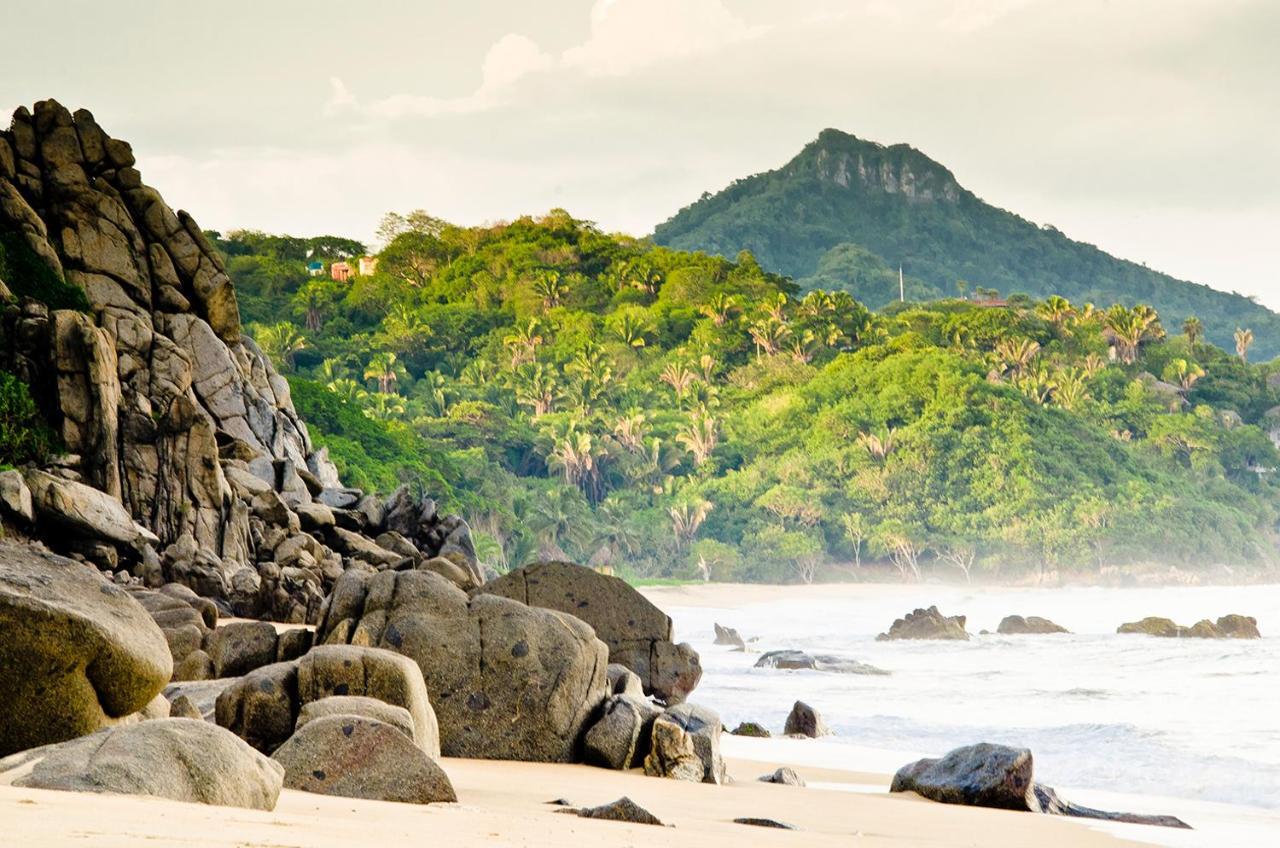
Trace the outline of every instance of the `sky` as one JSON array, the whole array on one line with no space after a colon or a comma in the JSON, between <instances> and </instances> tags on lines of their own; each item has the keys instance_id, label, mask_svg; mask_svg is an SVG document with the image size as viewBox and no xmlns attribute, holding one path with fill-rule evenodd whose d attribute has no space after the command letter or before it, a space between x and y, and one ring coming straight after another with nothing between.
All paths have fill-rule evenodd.
<instances>
[{"instance_id":1,"label":"sky","mask_svg":"<svg viewBox=\"0 0 1280 848\"><path fill-rule=\"evenodd\" d=\"M1280 307L1280 6L1276 0L480 0L447 3L416 0L224 0L216 4L161 4L148 0L43 0L6 11L0 63L0 108L10 109L48 97L91 110L108 133L132 142L145 180L207 228L356 236L370 241L383 212L420 209L464 225L563 208L608 230L644 235L684 205L740 177L781 166L827 126L882 143L908 142L951 169L962 184L987 201L1154 268Z\"/></svg>"}]
</instances>

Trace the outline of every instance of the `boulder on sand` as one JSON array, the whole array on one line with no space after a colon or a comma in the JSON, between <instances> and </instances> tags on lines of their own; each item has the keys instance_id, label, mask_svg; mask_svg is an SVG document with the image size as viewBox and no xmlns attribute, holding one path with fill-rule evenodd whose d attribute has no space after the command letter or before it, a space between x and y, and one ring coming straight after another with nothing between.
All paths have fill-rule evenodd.
<instances>
[{"instance_id":1,"label":"boulder on sand","mask_svg":"<svg viewBox=\"0 0 1280 848\"><path fill-rule=\"evenodd\" d=\"M698 782L721 784L727 781L726 769L720 751L721 720L713 710L691 704L680 704L670 708L653 722L651 749L643 764L646 775Z\"/></svg>"},{"instance_id":2,"label":"boulder on sand","mask_svg":"<svg viewBox=\"0 0 1280 848\"><path fill-rule=\"evenodd\" d=\"M995 808L1184 828L1189 826L1175 817L1114 813L1092 809L1062 801L1052 789L1035 783L1033 773L1033 759L1030 750L986 743L980 743L953 750L940 759L922 759L901 768L895 775L890 788L891 792L914 792L928 799L944 803Z\"/></svg>"},{"instance_id":3,"label":"boulder on sand","mask_svg":"<svg viewBox=\"0 0 1280 848\"><path fill-rule=\"evenodd\" d=\"M380 700L363 696L342 696L334 695L303 704L296 721L295 732L309 722L317 719L335 715L354 716L379 721L392 726L399 730L408 738L412 740L415 736L416 728L413 718L407 710Z\"/></svg>"},{"instance_id":4,"label":"boulder on sand","mask_svg":"<svg viewBox=\"0 0 1280 848\"><path fill-rule=\"evenodd\" d=\"M669 704L683 701L699 682L702 672L699 657L687 644L674 644L671 619L623 580L569 562L541 562L517 569L481 587L480 592L514 599L528 605L566 612L591 625L599 639L609 647L609 662L627 666L640 677L645 692Z\"/></svg>"},{"instance_id":5,"label":"boulder on sand","mask_svg":"<svg viewBox=\"0 0 1280 848\"><path fill-rule=\"evenodd\" d=\"M0 783L6 782L5 772L21 775L10 781L16 786L42 789L146 795L181 801L272 811L281 789L284 769L227 731L205 721L173 717L109 728L74 740L25 751L0 761Z\"/></svg>"},{"instance_id":6,"label":"boulder on sand","mask_svg":"<svg viewBox=\"0 0 1280 848\"><path fill-rule=\"evenodd\" d=\"M442 576L428 571L381 572L373 574L351 568L339 578L326 604L317 635L322 642L370 645L394 650L418 663L439 722L442 749L446 756L561 762L577 760L582 735L606 695L607 649L584 623L569 615L489 594L467 595Z\"/></svg>"},{"instance_id":7,"label":"boulder on sand","mask_svg":"<svg viewBox=\"0 0 1280 848\"><path fill-rule=\"evenodd\" d=\"M788 767L780 767L770 774L764 775L757 779L761 782L772 783L776 784L803 787L806 785L804 780L792 769Z\"/></svg>"},{"instance_id":8,"label":"boulder on sand","mask_svg":"<svg viewBox=\"0 0 1280 848\"><path fill-rule=\"evenodd\" d=\"M1067 629L1045 618L1034 616L1009 615L1002 619L997 629L997 633L1008 635L1031 635L1069 633Z\"/></svg>"},{"instance_id":9,"label":"boulder on sand","mask_svg":"<svg viewBox=\"0 0 1280 848\"><path fill-rule=\"evenodd\" d=\"M85 735L143 709L161 691L170 678L172 663L164 635L149 615L125 590L106 581L92 568L35 547L0 541L0 715L0 756Z\"/></svg>"},{"instance_id":10,"label":"boulder on sand","mask_svg":"<svg viewBox=\"0 0 1280 848\"><path fill-rule=\"evenodd\" d=\"M575 815L586 818L624 822L628 823L663 826L663 822L626 796L615 801L594 808L566 809L558 812Z\"/></svg>"},{"instance_id":11,"label":"boulder on sand","mask_svg":"<svg viewBox=\"0 0 1280 848\"><path fill-rule=\"evenodd\" d=\"M935 605L926 609L917 608L902 618L895 620L887 632L877 635L877 641L901 640L969 640L969 635L965 629L966 616L943 616Z\"/></svg>"},{"instance_id":12,"label":"boulder on sand","mask_svg":"<svg viewBox=\"0 0 1280 848\"><path fill-rule=\"evenodd\" d=\"M647 700L625 695L613 695L605 704L603 715L587 732L584 738L584 762L617 770L630 769L641 765L651 745L652 724L662 711Z\"/></svg>"},{"instance_id":13,"label":"boulder on sand","mask_svg":"<svg viewBox=\"0 0 1280 848\"><path fill-rule=\"evenodd\" d=\"M757 722L745 721L740 722L738 726L729 732L733 735L758 738L771 738L771 733L764 727Z\"/></svg>"},{"instance_id":14,"label":"boulder on sand","mask_svg":"<svg viewBox=\"0 0 1280 848\"><path fill-rule=\"evenodd\" d=\"M254 747L266 753L272 752L294 733L299 715L304 705L336 695L359 695L373 698L407 710L413 721L415 743L429 756L438 757L440 750L439 727L420 670L411 660L393 651L350 645L322 645L314 648L297 661L268 664L232 682L217 697L215 715L218 724L231 730Z\"/></svg>"},{"instance_id":15,"label":"boulder on sand","mask_svg":"<svg viewBox=\"0 0 1280 848\"><path fill-rule=\"evenodd\" d=\"M457 801L456 794L445 772L398 728L384 722L360 716L339 714L323 716L300 724L299 728L271 757L284 767L284 785L289 788L326 795L420 804Z\"/></svg>"},{"instance_id":16,"label":"boulder on sand","mask_svg":"<svg viewBox=\"0 0 1280 848\"><path fill-rule=\"evenodd\" d=\"M813 738L832 734L817 710L802 701L796 701L785 722L784 733L789 736L801 736Z\"/></svg>"}]
</instances>

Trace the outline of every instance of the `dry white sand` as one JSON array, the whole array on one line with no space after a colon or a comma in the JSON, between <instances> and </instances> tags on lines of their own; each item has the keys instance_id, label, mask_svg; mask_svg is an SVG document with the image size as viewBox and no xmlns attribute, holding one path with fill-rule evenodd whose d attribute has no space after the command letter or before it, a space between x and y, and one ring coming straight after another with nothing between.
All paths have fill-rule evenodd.
<instances>
[{"instance_id":1,"label":"dry white sand","mask_svg":"<svg viewBox=\"0 0 1280 848\"><path fill-rule=\"evenodd\" d=\"M762 784L754 779L778 764L731 760L728 768L738 782L725 786L692 784L582 766L446 759L442 763L455 785L460 803L423 806L336 798L286 790L273 813L214 807L147 798L43 791L0 786L0 845L16 848L135 848L146 845L215 848L393 848L397 846L628 846L659 845L677 848L735 848L746 845L825 846L891 846L1013 848L1086 848L1134 844L1092 829L1082 822L1031 814L942 805L908 797ZM557 812L547 801L562 797L584 807L605 803L626 795L672 826L666 828L587 820ZM885 784L885 776L797 767L806 780L828 783ZM770 817L798 827L795 832L735 824L734 817Z\"/></svg>"}]
</instances>

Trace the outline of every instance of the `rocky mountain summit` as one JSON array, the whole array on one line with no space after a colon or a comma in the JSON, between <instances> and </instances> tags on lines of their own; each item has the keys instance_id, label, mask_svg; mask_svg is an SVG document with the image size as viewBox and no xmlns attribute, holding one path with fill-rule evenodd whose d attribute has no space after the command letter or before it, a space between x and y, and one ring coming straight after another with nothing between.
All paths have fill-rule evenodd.
<instances>
[{"instance_id":1,"label":"rocky mountain summit","mask_svg":"<svg viewBox=\"0 0 1280 848\"><path fill-rule=\"evenodd\" d=\"M597 746L627 753L600 764L707 782L724 780L717 715L681 703L702 675L696 652L673 641L670 620L634 590L568 562L530 568L595 604L569 607L531 591L524 574L487 586L465 520L440 512L431 496L402 487L385 498L344 486L324 450L315 448L291 401L288 384L241 328L236 295L221 259L188 213L173 210L140 178L129 144L107 136L90 113L46 101L18 111L0 138L0 231L12 279L0 282L0 367L24 381L65 451L43 462L0 472L0 712L0 783L132 793L271 809L282 786L320 793L421 803L455 800L440 756L581 762L589 730ZM14 268L62 286L74 297L44 299ZM608 700L629 699L630 710L609 709Z\"/></svg>"}]
</instances>

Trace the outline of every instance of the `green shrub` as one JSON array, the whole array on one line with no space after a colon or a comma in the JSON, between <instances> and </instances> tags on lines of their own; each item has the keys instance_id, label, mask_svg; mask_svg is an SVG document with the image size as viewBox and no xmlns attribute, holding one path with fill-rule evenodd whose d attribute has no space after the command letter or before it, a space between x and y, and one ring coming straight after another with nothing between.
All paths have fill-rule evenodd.
<instances>
[{"instance_id":1,"label":"green shrub","mask_svg":"<svg viewBox=\"0 0 1280 848\"><path fill-rule=\"evenodd\" d=\"M71 309L88 312L89 304L83 290L69 283L45 264L31 249L17 231L0 232L0 277L16 297L29 296L54 309Z\"/></svg>"},{"instance_id":2,"label":"green shrub","mask_svg":"<svg viewBox=\"0 0 1280 848\"><path fill-rule=\"evenodd\" d=\"M43 419L29 393L27 386L15 376L5 371L0 371L0 467L44 461L57 446L56 438Z\"/></svg>"}]
</instances>

